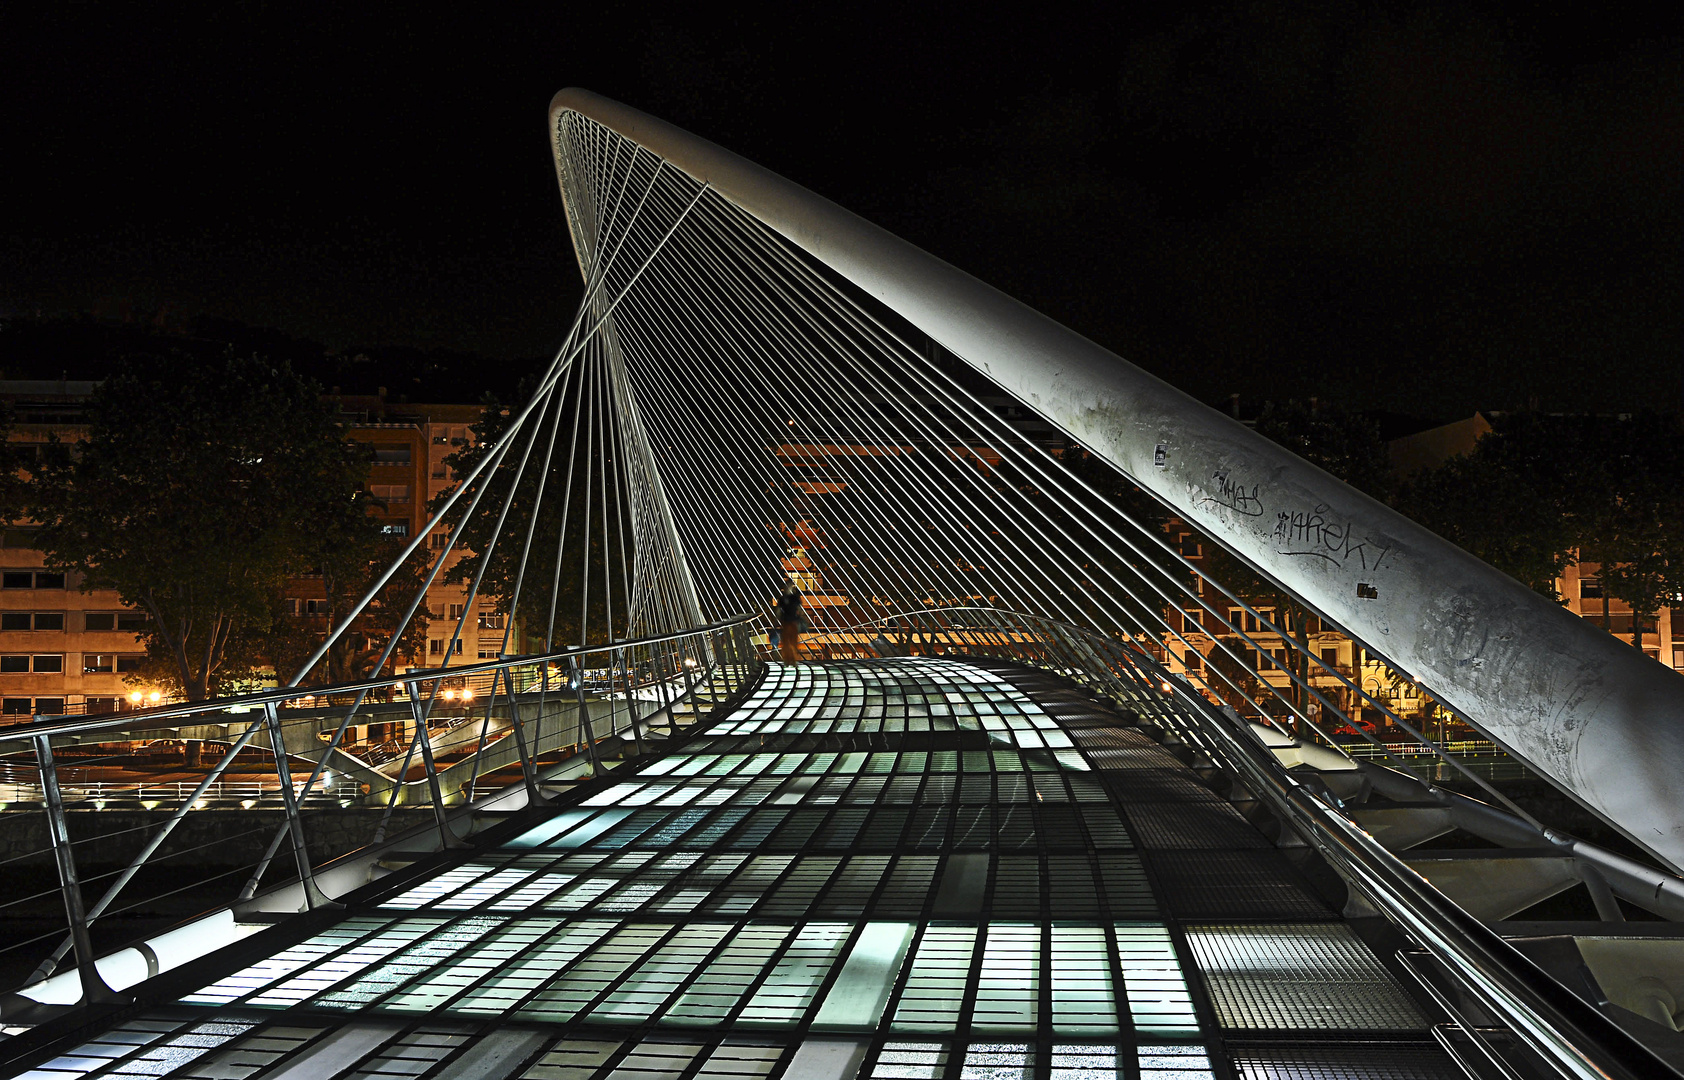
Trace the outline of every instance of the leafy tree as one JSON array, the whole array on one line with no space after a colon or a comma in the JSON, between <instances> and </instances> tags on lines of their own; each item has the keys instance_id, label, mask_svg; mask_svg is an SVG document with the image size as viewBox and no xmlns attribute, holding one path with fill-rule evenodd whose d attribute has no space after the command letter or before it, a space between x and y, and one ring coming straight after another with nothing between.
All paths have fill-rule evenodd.
<instances>
[{"instance_id":1,"label":"leafy tree","mask_svg":"<svg viewBox=\"0 0 1684 1080\"><path fill-rule=\"evenodd\" d=\"M378 520L368 516L363 505L368 496L360 496L333 522L324 522L316 537L311 579L321 581L325 602L325 613L304 619L277 614L268 649L279 676L287 680L313 654L329 629L338 625L374 583L401 554L407 540L382 534ZM424 550L418 550L396 570L385 586L341 634L321 661L302 679L306 684L347 682L377 674L373 669L395 633L400 637L393 657L423 655L431 618L425 604L416 605L414 617L402 622L410 604L424 587L431 560Z\"/></svg>"},{"instance_id":2,"label":"leafy tree","mask_svg":"<svg viewBox=\"0 0 1684 1080\"><path fill-rule=\"evenodd\" d=\"M1399 509L1542 594L1558 600L1554 582L1574 559L1600 563L1605 595L1625 601L1634 612L1634 644L1641 649L1644 624L1684 591L1684 487L1678 484L1674 469L1684 449L1684 434L1676 417L1649 413L1625 418L1550 416L1529 412L1507 417L1469 453L1413 478L1398 496Z\"/></svg>"},{"instance_id":3,"label":"leafy tree","mask_svg":"<svg viewBox=\"0 0 1684 1080\"><path fill-rule=\"evenodd\" d=\"M1585 466L1596 455L1583 424L1568 424L1529 413L1504 421L1502 429L1482 437L1472 451L1414 476L1399 492L1395 504L1403 512L1540 594L1558 600L1554 584L1577 550L1595 543L1596 506L1603 500L1595 469Z\"/></svg>"},{"instance_id":4,"label":"leafy tree","mask_svg":"<svg viewBox=\"0 0 1684 1080\"><path fill-rule=\"evenodd\" d=\"M87 439L35 467L24 500L26 512L43 526L37 538L49 566L81 572L85 589L114 589L126 603L150 613L147 648L169 673L172 686L191 700L203 699L252 674L274 629L277 598L288 578L314 568L325 523L339 522L355 505L366 468L311 382L259 356L209 357L172 349L124 356L94 395Z\"/></svg>"},{"instance_id":5,"label":"leafy tree","mask_svg":"<svg viewBox=\"0 0 1684 1080\"><path fill-rule=\"evenodd\" d=\"M23 484L18 471L25 465L22 456L10 441L13 423L13 411L9 403L0 401L0 527L13 523L24 515L22 504Z\"/></svg>"},{"instance_id":6,"label":"leafy tree","mask_svg":"<svg viewBox=\"0 0 1684 1080\"><path fill-rule=\"evenodd\" d=\"M1292 399L1281 403L1268 402L1255 425L1258 432L1347 483L1376 498L1386 499L1392 486L1387 450L1377 423L1367 416L1330 403Z\"/></svg>"}]
</instances>

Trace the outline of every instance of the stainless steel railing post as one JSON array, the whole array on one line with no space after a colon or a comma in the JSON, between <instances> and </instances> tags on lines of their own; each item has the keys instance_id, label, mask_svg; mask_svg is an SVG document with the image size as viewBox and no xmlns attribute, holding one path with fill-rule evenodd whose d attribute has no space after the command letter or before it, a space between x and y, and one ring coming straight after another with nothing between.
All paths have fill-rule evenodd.
<instances>
[{"instance_id":1,"label":"stainless steel railing post","mask_svg":"<svg viewBox=\"0 0 1684 1080\"><path fill-rule=\"evenodd\" d=\"M276 705L272 702L264 704L264 711L274 757L278 781L287 818L287 825L307 909L336 905L321 892L314 879L299 805L293 785L288 757Z\"/></svg>"},{"instance_id":2,"label":"stainless steel railing post","mask_svg":"<svg viewBox=\"0 0 1684 1080\"><path fill-rule=\"evenodd\" d=\"M538 789L534 755L530 753L520 713L520 704L517 697L510 667L504 667L494 671L490 697L487 703L488 720L494 709L497 696L498 674L502 675L517 752L521 761L523 782L527 790L529 806L547 802Z\"/></svg>"},{"instance_id":3,"label":"stainless steel railing post","mask_svg":"<svg viewBox=\"0 0 1684 1080\"><path fill-rule=\"evenodd\" d=\"M593 776L600 771L593 727L590 719L584 684L584 675L585 669L580 661L581 657L573 658L579 721L579 736L585 747L587 758L590 763Z\"/></svg>"},{"instance_id":4,"label":"stainless steel railing post","mask_svg":"<svg viewBox=\"0 0 1684 1080\"><path fill-rule=\"evenodd\" d=\"M85 1003L116 1003L124 999L105 983L97 969L67 825L61 793L49 738L43 735L34 740L41 787L44 799L50 841L54 857Z\"/></svg>"},{"instance_id":5,"label":"stainless steel railing post","mask_svg":"<svg viewBox=\"0 0 1684 1080\"><path fill-rule=\"evenodd\" d=\"M431 744L426 713L422 707L418 682L409 682L408 686L411 713L416 725L416 738L422 751L423 763L432 806L443 849L466 847L450 830L441 786ZM395 779L400 785L405 782L406 777L400 776Z\"/></svg>"}]
</instances>

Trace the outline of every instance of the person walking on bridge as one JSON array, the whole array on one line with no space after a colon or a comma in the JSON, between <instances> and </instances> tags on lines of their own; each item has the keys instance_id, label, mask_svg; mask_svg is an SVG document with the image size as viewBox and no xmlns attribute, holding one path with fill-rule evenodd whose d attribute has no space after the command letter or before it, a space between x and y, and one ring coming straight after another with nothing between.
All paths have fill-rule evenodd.
<instances>
[{"instance_id":1,"label":"person walking on bridge","mask_svg":"<svg viewBox=\"0 0 1684 1080\"><path fill-rule=\"evenodd\" d=\"M795 663L803 622L802 595L799 589L793 582L789 582L785 590L778 600L776 608L776 619L779 626L779 647L781 660L786 663Z\"/></svg>"}]
</instances>

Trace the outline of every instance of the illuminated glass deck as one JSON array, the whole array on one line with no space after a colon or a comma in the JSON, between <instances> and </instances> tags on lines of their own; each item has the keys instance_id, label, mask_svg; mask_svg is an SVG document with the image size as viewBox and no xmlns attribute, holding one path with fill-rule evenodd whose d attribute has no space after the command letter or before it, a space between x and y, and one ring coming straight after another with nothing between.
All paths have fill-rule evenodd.
<instances>
[{"instance_id":1,"label":"illuminated glass deck","mask_svg":"<svg viewBox=\"0 0 1684 1080\"><path fill-rule=\"evenodd\" d=\"M150 1011L23 1075L40 1078L148 1076L225 1080L277 1077L435 1077L548 1080L685 1080L692 1077L955 1078L1449 1077L1457 1074L1428 1037L1428 1020L1388 970L1277 849L1166 750L1091 699L1029 669L909 659L771 668L761 686L732 714L661 758L580 798L523 834L348 910L336 924Z\"/></svg>"}]
</instances>

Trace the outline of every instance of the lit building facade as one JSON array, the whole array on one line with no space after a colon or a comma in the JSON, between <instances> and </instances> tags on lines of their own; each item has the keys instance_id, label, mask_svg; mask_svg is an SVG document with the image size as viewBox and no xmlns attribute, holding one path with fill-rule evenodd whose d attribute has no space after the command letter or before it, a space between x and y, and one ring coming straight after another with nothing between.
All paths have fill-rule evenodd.
<instances>
[{"instance_id":1,"label":"lit building facade","mask_svg":"<svg viewBox=\"0 0 1684 1080\"><path fill-rule=\"evenodd\" d=\"M113 712L163 701L161 689L135 682L145 660L146 613L127 608L113 590L82 591L79 575L47 569L28 522L8 522L0 534L0 707L7 716ZM333 395L344 419L347 438L366 448L368 463L367 489L379 503L373 511L385 532L396 538L414 537L428 525L427 503L456 481L444 458L469 444L483 408L479 405L390 403L384 394L364 397ZM13 448L80 440L87 429L86 405L96 384L88 381L0 381L0 397L12 408L15 418L10 437ZM437 666L444 660L454 624L467 602L466 587L435 581L425 602L434 619L425 654L397 658L404 666ZM463 661L495 655L502 643L504 621L491 599L479 598L455 652ZM283 604L292 617L316 622L321 633L327 630L325 595L320 576L295 578L286 591ZM427 540L430 552L442 551L448 533L439 529Z\"/></svg>"}]
</instances>

